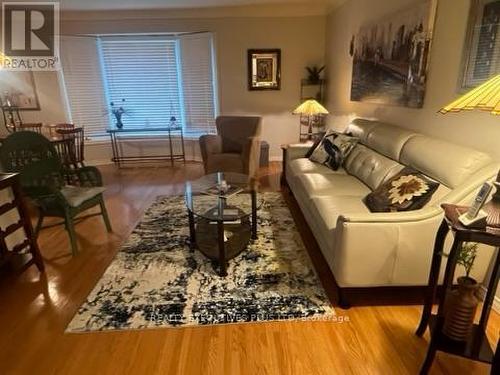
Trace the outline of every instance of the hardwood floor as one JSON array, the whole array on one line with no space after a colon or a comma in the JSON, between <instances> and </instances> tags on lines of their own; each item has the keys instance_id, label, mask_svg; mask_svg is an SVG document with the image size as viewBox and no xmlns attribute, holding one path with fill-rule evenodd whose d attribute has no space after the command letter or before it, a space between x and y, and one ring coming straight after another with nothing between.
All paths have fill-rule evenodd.
<instances>
[{"instance_id":1,"label":"hardwood floor","mask_svg":"<svg viewBox=\"0 0 500 375\"><path fill-rule=\"evenodd\" d=\"M185 180L202 175L201 165L195 163L173 168L139 168L118 170L111 166L101 167L107 186L106 201L115 233L108 234L101 219L97 217L84 220L78 226L80 254L71 258L66 232L59 226L42 231L39 242L46 265L46 275L41 277L34 266L21 274L4 270L0 274L0 374L230 374L417 374L426 351L429 335L422 339L414 335L421 311L421 306L354 307L348 310L336 308L337 314L349 320L342 323L326 322L277 322L153 330L65 334L64 329L110 263L122 242L127 238L144 211L157 195L182 193ZM488 374L490 367L439 353L432 368L431 374ZM280 163L273 163L261 176L264 189L275 190L279 188ZM491 342L497 342L500 329L500 318L492 312L488 332Z\"/></svg>"}]
</instances>

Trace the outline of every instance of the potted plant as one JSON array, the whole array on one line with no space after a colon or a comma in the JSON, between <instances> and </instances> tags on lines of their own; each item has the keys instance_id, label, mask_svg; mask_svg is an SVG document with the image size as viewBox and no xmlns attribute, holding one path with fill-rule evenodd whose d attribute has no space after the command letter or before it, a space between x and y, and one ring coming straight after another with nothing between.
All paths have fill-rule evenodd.
<instances>
[{"instance_id":1,"label":"potted plant","mask_svg":"<svg viewBox=\"0 0 500 375\"><path fill-rule=\"evenodd\" d=\"M310 67L306 67L306 69L308 73L308 82L312 84L318 84L321 80L321 74L325 68L325 66L323 66L319 68L317 66L314 66Z\"/></svg>"},{"instance_id":2,"label":"potted plant","mask_svg":"<svg viewBox=\"0 0 500 375\"><path fill-rule=\"evenodd\" d=\"M451 339L459 341L466 341L471 332L476 311L479 300L476 295L479 285L475 279L470 276L477 253L478 243L464 243L459 252L457 259L457 265L462 266L465 270L465 276L457 278L458 287L450 292L446 298L445 311L445 317L443 329L443 333Z\"/></svg>"}]
</instances>

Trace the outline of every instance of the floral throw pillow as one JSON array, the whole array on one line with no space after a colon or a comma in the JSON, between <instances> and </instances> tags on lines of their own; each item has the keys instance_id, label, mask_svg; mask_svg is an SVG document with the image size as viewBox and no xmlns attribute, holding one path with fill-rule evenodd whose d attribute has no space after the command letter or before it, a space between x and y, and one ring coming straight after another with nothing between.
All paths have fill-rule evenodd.
<instances>
[{"instance_id":1,"label":"floral throw pillow","mask_svg":"<svg viewBox=\"0 0 500 375\"><path fill-rule=\"evenodd\" d=\"M384 183L371 193L365 197L365 203L371 212L391 212L416 210L424 207L430 200L432 196L439 186L439 183L435 182L419 172L407 167L398 174Z\"/></svg>"},{"instance_id":2,"label":"floral throw pillow","mask_svg":"<svg viewBox=\"0 0 500 375\"><path fill-rule=\"evenodd\" d=\"M357 138L344 134L333 131L328 131L319 144L314 150L309 158L311 161L323 164L334 170L338 170L342 163L352 150L359 140Z\"/></svg>"}]
</instances>

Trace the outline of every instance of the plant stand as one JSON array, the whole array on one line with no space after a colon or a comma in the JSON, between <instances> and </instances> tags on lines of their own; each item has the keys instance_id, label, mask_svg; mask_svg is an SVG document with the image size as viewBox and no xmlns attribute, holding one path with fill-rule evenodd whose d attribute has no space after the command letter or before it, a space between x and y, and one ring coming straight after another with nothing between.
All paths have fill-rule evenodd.
<instances>
[{"instance_id":1,"label":"plant stand","mask_svg":"<svg viewBox=\"0 0 500 375\"><path fill-rule=\"evenodd\" d=\"M481 230L467 228L460 223L458 219L459 215L467 210L467 208L454 205L442 204L445 216L436 236L426 297L420 323L416 332L417 336L422 336L429 325L431 338L427 354L419 374L427 374L431 366L437 351L441 351L476 361L492 364L492 374L499 365L500 355L500 342L497 346L496 354L492 349L486 335L486 327L495 293L498 286L500 253L498 251L489 282L487 293L484 301L479 324L474 324L472 332L467 341L461 342L452 340L443 334L445 295L451 291L458 254L464 242L475 242L496 247L500 247L500 233L488 227ZM454 237L454 241L448 257L442 288L439 294L439 305L437 314L432 314L432 307L436 298L438 281L445 239L451 228Z\"/></svg>"}]
</instances>

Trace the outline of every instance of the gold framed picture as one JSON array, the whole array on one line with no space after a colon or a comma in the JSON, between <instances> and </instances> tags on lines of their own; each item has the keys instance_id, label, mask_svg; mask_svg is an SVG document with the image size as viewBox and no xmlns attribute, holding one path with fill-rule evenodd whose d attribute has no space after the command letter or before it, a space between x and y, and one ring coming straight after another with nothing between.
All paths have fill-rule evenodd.
<instances>
[{"instance_id":1,"label":"gold framed picture","mask_svg":"<svg viewBox=\"0 0 500 375\"><path fill-rule=\"evenodd\" d=\"M281 49L250 49L248 52L248 90L280 90L281 86Z\"/></svg>"},{"instance_id":2,"label":"gold framed picture","mask_svg":"<svg viewBox=\"0 0 500 375\"><path fill-rule=\"evenodd\" d=\"M40 106L34 79L33 71L12 71L2 70L0 73L0 105L5 106L11 106L16 107L20 110L40 110Z\"/></svg>"}]
</instances>

